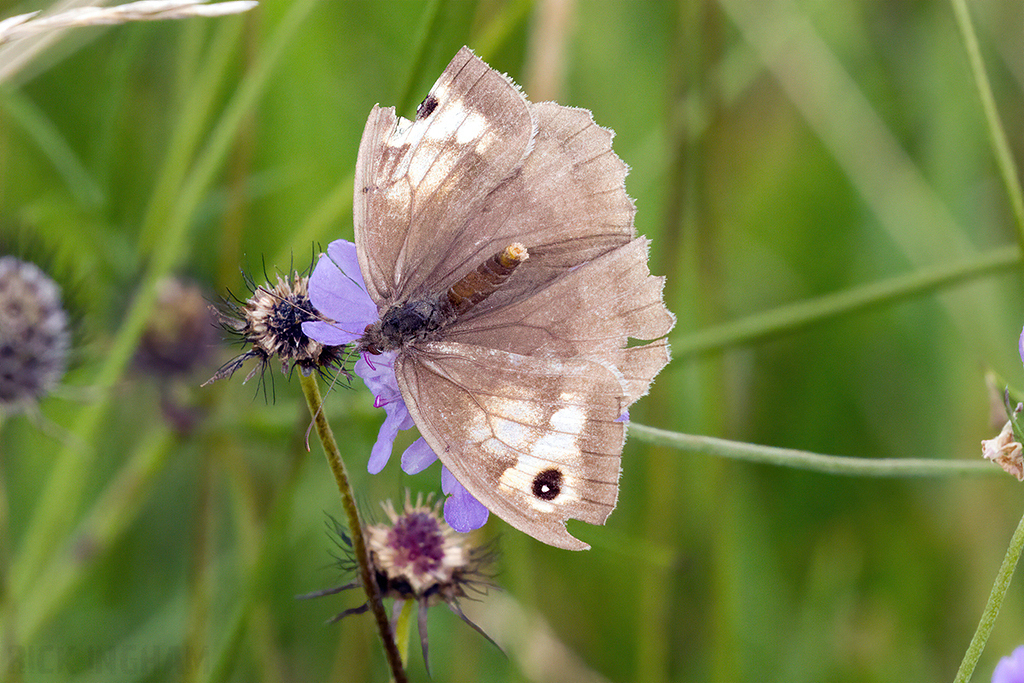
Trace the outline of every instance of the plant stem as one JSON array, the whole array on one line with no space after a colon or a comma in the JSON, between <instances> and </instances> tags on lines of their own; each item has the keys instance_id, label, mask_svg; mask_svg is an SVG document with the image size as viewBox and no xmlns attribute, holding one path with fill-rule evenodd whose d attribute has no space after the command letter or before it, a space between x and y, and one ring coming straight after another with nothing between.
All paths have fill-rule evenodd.
<instances>
[{"instance_id":1,"label":"plant stem","mask_svg":"<svg viewBox=\"0 0 1024 683\"><path fill-rule=\"evenodd\" d=\"M352 539L353 552L359 566L361 582L367 596L368 603L375 617L387 660L396 683L407 681L401 657L393 636L389 619L385 611L371 568L361 521L344 463L331 429L322 410L322 400L316 376L299 373L302 388L327 460L338 486Z\"/></svg>"},{"instance_id":2,"label":"plant stem","mask_svg":"<svg viewBox=\"0 0 1024 683\"><path fill-rule=\"evenodd\" d=\"M870 458L824 455L810 452L731 441L712 437L684 434L631 423L628 432L640 441L714 456L846 476L901 477L975 475L1006 475L1001 469L981 460L944 460L920 458Z\"/></svg>"},{"instance_id":3,"label":"plant stem","mask_svg":"<svg viewBox=\"0 0 1024 683\"><path fill-rule=\"evenodd\" d=\"M1024 546L1024 518L1023 516L1012 537L1006 554L997 575L991 592L980 621L955 678L955 683L967 683L970 679L991 632Z\"/></svg>"}]
</instances>

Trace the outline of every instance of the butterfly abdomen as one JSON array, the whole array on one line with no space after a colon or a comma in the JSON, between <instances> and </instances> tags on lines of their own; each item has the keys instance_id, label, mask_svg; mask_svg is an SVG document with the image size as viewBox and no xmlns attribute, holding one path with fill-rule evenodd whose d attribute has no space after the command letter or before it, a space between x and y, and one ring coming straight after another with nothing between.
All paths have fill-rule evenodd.
<instances>
[{"instance_id":1,"label":"butterfly abdomen","mask_svg":"<svg viewBox=\"0 0 1024 683\"><path fill-rule=\"evenodd\" d=\"M456 315L461 315L485 299L506 281L518 266L529 257L526 247L520 243L514 243L488 259L475 270L469 273L447 291L447 299Z\"/></svg>"},{"instance_id":2,"label":"butterfly abdomen","mask_svg":"<svg viewBox=\"0 0 1024 683\"><path fill-rule=\"evenodd\" d=\"M411 343L441 339L441 331L461 315L484 300L505 283L518 266L529 257L526 247L519 243L513 243L500 252L490 257L476 269L469 273L438 297L405 302L391 306L377 323L368 326L358 344L359 352L366 352L374 355L397 349Z\"/></svg>"}]
</instances>

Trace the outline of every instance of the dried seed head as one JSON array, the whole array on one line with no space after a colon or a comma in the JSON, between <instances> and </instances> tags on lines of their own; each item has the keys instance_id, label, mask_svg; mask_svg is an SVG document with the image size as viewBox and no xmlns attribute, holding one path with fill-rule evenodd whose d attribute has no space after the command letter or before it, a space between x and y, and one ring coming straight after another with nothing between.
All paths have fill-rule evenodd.
<instances>
[{"instance_id":1,"label":"dried seed head","mask_svg":"<svg viewBox=\"0 0 1024 683\"><path fill-rule=\"evenodd\" d=\"M1 256L0 261L0 408L18 408L39 400L55 387L65 372L70 344L69 321L61 301L61 291L57 284L35 265L10 256Z\"/></svg>"},{"instance_id":2,"label":"dried seed head","mask_svg":"<svg viewBox=\"0 0 1024 683\"><path fill-rule=\"evenodd\" d=\"M243 302L225 301L226 310L215 310L223 328L238 336L241 343L251 345L249 350L226 363L206 384L230 376L250 358L256 358L258 363L246 377L246 382L269 364L271 358L278 357L282 364L282 371L287 375L289 364L297 366L305 375L331 367L340 367L344 351L344 346L326 346L307 337L302 330L302 323L321 319L309 300L307 276L294 272L290 278L277 277L277 286L256 286L250 277L245 279L253 296Z\"/></svg>"},{"instance_id":3,"label":"dried seed head","mask_svg":"<svg viewBox=\"0 0 1024 683\"><path fill-rule=\"evenodd\" d=\"M993 461L1009 473L1016 477L1018 481L1024 481L1024 451L1021 443L1017 442L1012 421L1007 421L999 435L993 439L982 440L983 457ZM1019 407L1016 413L1020 412Z\"/></svg>"}]
</instances>

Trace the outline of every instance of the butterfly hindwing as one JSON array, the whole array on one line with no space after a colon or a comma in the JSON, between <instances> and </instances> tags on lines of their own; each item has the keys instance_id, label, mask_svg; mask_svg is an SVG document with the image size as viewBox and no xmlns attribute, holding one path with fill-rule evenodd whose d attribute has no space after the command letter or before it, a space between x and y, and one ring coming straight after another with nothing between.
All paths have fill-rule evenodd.
<instances>
[{"instance_id":1,"label":"butterfly hindwing","mask_svg":"<svg viewBox=\"0 0 1024 683\"><path fill-rule=\"evenodd\" d=\"M580 358L563 359L521 356L482 347L448 342L433 342L396 360L395 371L405 401L425 440L462 485L492 511L513 526L549 544L571 550L589 547L568 533L563 523L571 518L601 525L615 506L625 425L617 420L623 409L623 388L614 370L597 361Z\"/></svg>"},{"instance_id":2,"label":"butterfly hindwing","mask_svg":"<svg viewBox=\"0 0 1024 683\"><path fill-rule=\"evenodd\" d=\"M662 300L663 278L651 276L647 264L648 241L641 237L569 272L542 290L481 317L466 317L457 321L446 336L451 340L530 356L583 357L599 358L622 371L627 406L645 393L652 379L669 360L667 343L663 339L674 324L675 318L665 307ZM653 344L626 347L630 338L642 340L658 340Z\"/></svg>"}]
</instances>

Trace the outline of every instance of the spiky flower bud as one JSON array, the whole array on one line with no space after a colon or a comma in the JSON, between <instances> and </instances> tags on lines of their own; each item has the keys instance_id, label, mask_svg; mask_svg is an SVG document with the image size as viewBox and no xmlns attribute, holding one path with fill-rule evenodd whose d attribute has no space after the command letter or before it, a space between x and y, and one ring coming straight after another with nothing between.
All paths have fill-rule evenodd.
<instances>
[{"instance_id":1,"label":"spiky flower bud","mask_svg":"<svg viewBox=\"0 0 1024 683\"><path fill-rule=\"evenodd\" d=\"M36 402L55 387L65 372L70 344L69 321L62 304L60 287L34 264L9 256L1 256L0 261L0 409L16 409Z\"/></svg>"}]
</instances>

